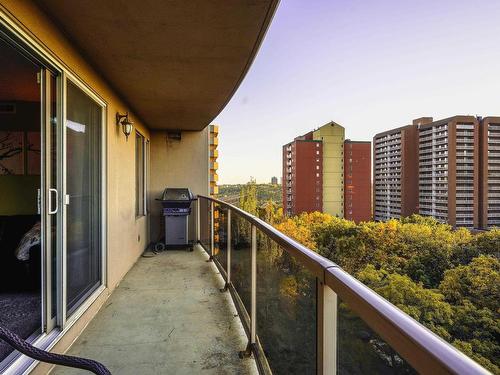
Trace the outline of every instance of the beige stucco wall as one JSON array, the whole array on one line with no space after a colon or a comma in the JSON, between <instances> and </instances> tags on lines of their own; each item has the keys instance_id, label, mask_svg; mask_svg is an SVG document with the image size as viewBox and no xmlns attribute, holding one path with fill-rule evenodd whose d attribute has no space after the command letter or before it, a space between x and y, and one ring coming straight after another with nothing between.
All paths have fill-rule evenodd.
<instances>
[{"instance_id":1,"label":"beige stucco wall","mask_svg":"<svg viewBox=\"0 0 500 375\"><path fill-rule=\"evenodd\" d=\"M209 138L208 127L199 132L181 132L181 140L168 140L166 131L151 131L151 173L150 184L151 220L151 240L156 241L160 234L160 204L154 199L159 198L165 187L189 187L194 194L208 195L209 189L209 160L208 156ZM190 239L194 239L195 233L195 217L196 207L193 203L189 225L190 229Z\"/></svg>"},{"instance_id":2,"label":"beige stucco wall","mask_svg":"<svg viewBox=\"0 0 500 375\"><path fill-rule=\"evenodd\" d=\"M323 144L323 212L340 217L344 217L343 206L343 199L344 195L343 190L344 183L343 168L344 160L343 149L345 134L345 129L341 126L332 122L321 127L313 132L313 139L318 140L322 140Z\"/></svg>"},{"instance_id":3,"label":"beige stucco wall","mask_svg":"<svg viewBox=\"0 0 500 375\"><path fill-rule=\"evenodd\" d=\"M0 0L0 11L35 37L45 50L54 56L85 83L107 103L107 258L107 289L93 304L55 347L55 351L64 352L102 305L108 296L144 250L148 236L147 229L147 221L145 217L136 220L135 213L135 146L133 134L127 142L124 135L115 124L116 111L123 112L130 110L101 78L85 61L48 19L30 0ZM130 114L136 126L145 136L149 138L149 131L133 113ZM39 364L34 373L47 373L49 366Z\"/></svg>"}]
</instances>

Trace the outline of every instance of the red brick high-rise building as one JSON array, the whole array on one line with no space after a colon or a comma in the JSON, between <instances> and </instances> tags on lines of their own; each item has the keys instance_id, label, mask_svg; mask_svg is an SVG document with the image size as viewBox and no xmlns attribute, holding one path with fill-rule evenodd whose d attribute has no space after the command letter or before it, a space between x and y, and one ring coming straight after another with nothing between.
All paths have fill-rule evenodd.
<instances>
[{"instance_id":1,"label":"red brick high-rise building","mask_svg":"<svg viewBox=\"0 0 500 375\"><path fill-rule=\"evenodd\" d=\"M283 146L283 180L282 184L283 198L283 209L285 214L291 216L296 215L302 212L322 211L322 167L323 147L322 142L313 140L312 131L303 136L295 138L294 141Z\"/></svg>"},{"instance_id":2,"label":"red brick high-rise building","mask_svg":"<svg viewBox=\"0 0 500 375\"><path fill-rule=\"evenodd\" d=\"M367 141L356 141L346 140L344 143L344 218L355 222L368 221L372 219L371 186L371 142Z\"/></svg>"},{"instance_id":3,"label":"red brick high-rise building","mask_svg":"<svg viewBox=\"0 0 500 375\"><path fill-rule=\"evenodd\" d=\"M371 220L371 142L356 142L344 139L344 128L333 122L331 122L302 136L297 137L291 142L283 146L283 209L285 215L291 216L306 212L319 211L358 222Z\"/></svg>"}]
</instances>

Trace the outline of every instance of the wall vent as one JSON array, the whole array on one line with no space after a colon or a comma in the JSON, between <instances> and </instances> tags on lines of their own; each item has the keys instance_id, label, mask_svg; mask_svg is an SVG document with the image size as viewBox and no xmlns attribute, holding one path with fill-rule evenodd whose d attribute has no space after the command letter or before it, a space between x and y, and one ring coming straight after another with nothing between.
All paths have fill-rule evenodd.
<instances>
[{"instance_id":1,"label":"wall vent","mask_svg":"<svg viewBox=\"0 0 500 375\"><path fill-rule=\"evenodd\" d=\"M167 134L167 139L169 140L180 141L181 139L181 131L168 131Z\"/></svg>"}]
</instances>

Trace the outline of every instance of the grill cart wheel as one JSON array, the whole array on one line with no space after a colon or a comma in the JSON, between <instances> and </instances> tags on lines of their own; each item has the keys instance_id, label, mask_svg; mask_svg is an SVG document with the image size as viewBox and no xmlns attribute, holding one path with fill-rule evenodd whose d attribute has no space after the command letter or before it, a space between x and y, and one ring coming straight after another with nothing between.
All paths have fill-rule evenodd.
<instances>
[{"instance_id":1,"label":"grill cart wheel","mask_svg":"<svg viewBox=\"0 0 500 375\"><path fill-rule=\"evenodd\" d=\"M154 245L154 251L157 252L161 252L165 250L165 244L161 242L159 242Z\"/></svg>"}]
</instances>

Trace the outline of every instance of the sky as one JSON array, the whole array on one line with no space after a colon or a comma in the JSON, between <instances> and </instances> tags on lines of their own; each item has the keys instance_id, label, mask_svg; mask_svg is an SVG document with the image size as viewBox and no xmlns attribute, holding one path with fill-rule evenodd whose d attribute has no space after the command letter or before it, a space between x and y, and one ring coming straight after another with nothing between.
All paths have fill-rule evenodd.
<instances>
[{"instance_id":1,"label":"sky","mask_svg":"<svg viewBox=\"0 0 500 375\"><path fill-rule=\"evenodd\" d=\"M281 177L281 147L298 136L333 120L346 128L346 137L355 140L371 140L376 133L408 124L415 118L429 116L440 119L456 115L500 115L500 0L412 0L282 0L250 70L230 102L213 122L220 125L219 142L219 184L246 183L252 176L260 183L270 182L272 176Z\"/></svg>"}]
</instances>

